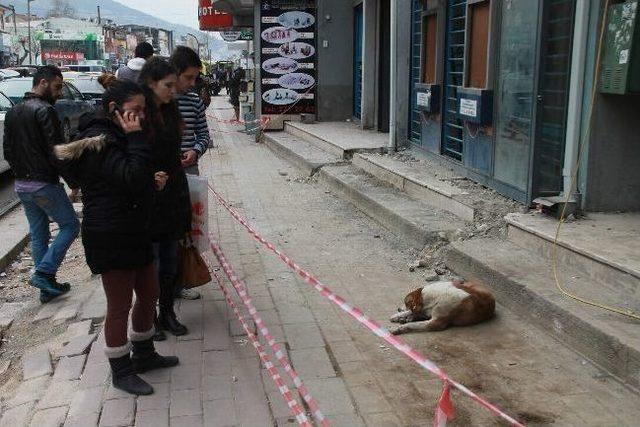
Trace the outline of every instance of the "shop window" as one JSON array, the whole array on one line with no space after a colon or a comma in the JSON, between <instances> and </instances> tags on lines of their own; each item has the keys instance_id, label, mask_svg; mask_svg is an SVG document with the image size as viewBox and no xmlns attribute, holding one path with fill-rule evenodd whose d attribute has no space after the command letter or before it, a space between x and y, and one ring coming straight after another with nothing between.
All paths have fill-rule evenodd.
<instances>
[{"instance_id":1,"label":"shop window","mask_svg":"<svg viewBox=\"0 0 640 427\"><path fill-rule=\"evenodd\" d=\"M436 59L438 26L437 14L433 13L428 15L423 16L422 29L422 43L423 51L421 68L422 70L422 76L421 83L435 84L436 80L437 58Z\"/></svg>"},{"instance_id":2,"label":"shop window","mask_svg":"<svg viewBox=\"0 0 640 427\"><path fill-rule=\"evenodd\" d=\"M484 89L487 88L487 68L489 52L488 50L491 12L489 0L485 0L469 4L468 15L469 19L468 60L468 76L467 85L468 87Z\"/></svg>"}]
</instances>

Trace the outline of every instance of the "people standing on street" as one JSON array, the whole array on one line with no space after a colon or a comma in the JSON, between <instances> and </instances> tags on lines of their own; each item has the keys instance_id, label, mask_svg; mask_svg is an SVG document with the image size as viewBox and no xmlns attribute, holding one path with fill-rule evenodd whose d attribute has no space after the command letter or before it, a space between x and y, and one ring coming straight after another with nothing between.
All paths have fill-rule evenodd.
<instances>
[{"instance_id":1,"label":"people standing on street","mask_svg":"<svg viewBox=\"0 0 640 427\"><path fill-rule=\"evenodd\" d=\"M48 65L38 69L34 75L32 91L25 94L24 101L13 107L6 115L4 130L4 156L10 165L16 178L15 189L22 203L29 223L32 252L35 271L28 284L40 289L40 302L46 303L71 290L68 283L61 284L56 281L56 275L70 246L79 233L79 222L68 195L60 181L61 173L71 188L77 187L53 154L54 146L65 143L59 118L54 107L55 101L62 96L63 78L61 71L56 66ZM59 233L51 244L49 218L59 225Z\"/></svg>"},{"instance_id":2,"label":"people standing on street","mask_svg":"<svg viewBox=\"0 0 640 427\"><path fill-rule=\"evenodd\" d=\"M206 109L202 100L193 90L196 80L202 67L202 63L197 53L193 50L185 46L178 46L170 58L171 65L176 69L178 76L176 87L178 94L177 98L179 109L183 122L183 129L181 145L182 156L181 164L187 174L200 175L198 164L199 160L211 144L211 140L206 115ZM181 299L200 299L200 295L196 290L182 288L176 292Z\"/></svg>"},{"instance_id":3,"label":"people standing on street","mask_svg":"<svg viewBox=\"0 0 640 427\"><path fill-rule=\"evenodd\" d=\"M81 188L84 206L83 214L82 237L87 263L94 274L101 274L107 302L107 312L104 327L107 355L111 367L114 387L135 395L153 394L153 388L136 374L153 369L171 367L179 363L177 357L161 357L155 350L153 342L155 313L159 291L157 271L154 265L150 223L154 193L163 189L167 178L154 176L152 165L152 148L142 125L145 115L146 101L143 90L138 84L125 80L116 80L109 83L103 95L103 113L87 118L81 123L79 137L75 142L56 148L57 157L68 163ZM132 323L131 344L127 337L129 311ZM134 291L137 298L131 310Z\"/></svg>"},{"instance_id":4,"label":"people standing on street","mask_svg":"<svg viewBox=\"0 0 640 427\"><path fill-rule=\"evenodd\" d=\"M235 114L235 120L238 121L240 120L240 103L239 99L242 89L242 85L244 81L246 75L244 69L238 67L233 73L229 82L229 88L230 102L234 108Z\"/></svg>"},{"instance_id":5,"label":"people standing on street","mask_svg":"<svg viewBox=\"0 0 640 427\"><path fill-rule=\"evenodd\" d=\"M117 70L116 75L117 78L123 80L128 80L138 83L140 73L146 62L148 60L154 55L154 48L149 42L140 42L135 49L135 57L128 61L126 65Z\"/></svg>"},{"instance_id":6,"label":"people standing on street","mask_svg":"<svg viewBox=\"0 0 640 427\"><path fill-rule=\"evenodd\" d=\"M171 65L176 69L178 76L176 87L178 94L177 98L180 112L184 123L181 148L183 154L182 165L187 174L199 175L198 160L205 153L211 142L206 116L206 109L203 102L194 90L196 80L200 73L202 63L197 53L193 50L185 46L178 46L170 58Z\"/></svg>"},{"instance_id":7,"label":"people standing on street","mask_svg":"<svg viewBox=\"0 0 640 427\"><path fill-rule=\"evenodd\" d=\"M156 334L153 339L157 341L167 339L163 331L167 331L176 336L188 334L187 328L178 321L174 309L174 302L178 279L178 251L179 241L185 238L191 227L191 207L187 179L181 164L182 119L175 98L176 92L177 74L175 70L166 60L152 57L141 71L140 79L146 92L147 107L145 127L151 140L153 171L157 174L164 174L168 179L163 191L156 193L152 214L151 230L154 243L154 253L157 265L160 285L159 313L156 323Z\"/></svg>"}]
</instances>

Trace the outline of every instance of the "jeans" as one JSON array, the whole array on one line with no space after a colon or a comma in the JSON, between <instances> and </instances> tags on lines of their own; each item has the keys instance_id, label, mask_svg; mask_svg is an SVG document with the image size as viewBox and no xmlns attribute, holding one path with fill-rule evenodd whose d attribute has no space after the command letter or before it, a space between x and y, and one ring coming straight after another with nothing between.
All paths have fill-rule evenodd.
<instances>
[{"instance_id":1,"label":"jeans","mask_svg":"<svg viewBox=\"0 0 640 427\"><path fill-rule=\"evenodd\" d=\"M72 205L62 185L58 184L50 184L35 192L31 193L17 193L23 205L29 224L35 271L49 275L55 275L60 267L69 248L79 233L80 225ZM49 218L59 225L59 233L50 245L51 234L49 227Z\"/></svg>"},{"instance_id":2,"label":"jeans","mask_svg":"<svg viewBox=\"0 0 640 427\"><path fill-rule=\"evenodd\" d=\"M157 263L158 273L161 280L167 277L176 278L178 271L178 241L162 241L154 244L154 257Z\"/></svg>"}]
</instances>

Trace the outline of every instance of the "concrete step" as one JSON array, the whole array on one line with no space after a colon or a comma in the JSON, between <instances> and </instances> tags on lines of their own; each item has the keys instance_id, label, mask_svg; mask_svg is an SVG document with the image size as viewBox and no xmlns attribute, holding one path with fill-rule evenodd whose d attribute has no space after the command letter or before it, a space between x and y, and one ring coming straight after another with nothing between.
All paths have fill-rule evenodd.
<instances>
[{"instance_id":1,"label":"concrete step","mask_svg":"<svg viewBox=\"0 0 640 427\"><path fill-rule=\"evenodd\" d=\"M321 167L331 164L339 164L345 162L342 158L324 151L305 141L286 132L269 132L264 134L264 139L266 146L279 156L290 162L310 176L314 175Z\"/></svg>"},{"instance_id":2,"label":"concrete step","mask_svg":"<svg viewBox=\"0 0 640 427\"><path fill-rule=\"evenodd\" d=\"M352 161L354 165L359 167L367 172L405 192L415 198L429 205L451 213L466 221L473 222L475 214L475 208L464 201L458 200L468 193L439 179L431 169L419 168L388 156L373 154L359 154L354 155Z\"/></svg>"},{"instance_id":3,"label":"concrete step","mask_svg":"<svg viewBox=\"0 0 640 427\"><path fill-rule=\"evenodd\" d=\"M351 159L354 153L371 152L386 152L388 135L372 131L363 131L356 125L352 123L337 122L333 122L310 124L305 124L297 122L286 122L284 128L285 132L306 141L327 152L344 159Z\"/></svg>"},{"instance_id":4,"label":"concrete step","mask_svg":"<svg viewBox=\"0 0 640 427\"><path fill-rule=\"evenodd\" d=\"M575 270L582 276L603 284L627 295L635 301L640 301L640 247L640 214L594 214L578 221L563 224L558 242L557 254L559 269L569 268ZM545 215L534 214L510 214L506 216L509 241L542 257L551 265L553 257L554 243L558 221Z\"/></svg>"},{"instance_id":5,"label":"concrete step","mask_svg":"<svg viewBox=\"0 0 640 427\"><path fill-rule=\"evenodd\" d=\"M561 294L556 287L549 261L510 242L496 239L477 239L452 244L446 256L446 263L453 271L469 280L478 280L491 288L498 302L554 337L561 343L568 346L634 387L640 387L640 335L638 331L640 323L632 319L583 304ZM561 280L568 291L603 303L636 310L640 307L625 295L599 283L582 277L578 273L564 269Z\"/></svg>"},{"instance_id":6,"label":"concrete step","mask_svg":"<svg viewBox=\"0 0 640 427\"><path fill-rule=\"evenodd\" d=\"M336 193L349 201L366 214L399 236L405 239L416 248L421 249L425 246L450 237L457 230L465 226L464 222L448 213L426 205L399 191L394 187L368 174L359 168L352 165L330 165L322 168L318 174L319 180L326 184Z\"/></svg>"}]
</instances>

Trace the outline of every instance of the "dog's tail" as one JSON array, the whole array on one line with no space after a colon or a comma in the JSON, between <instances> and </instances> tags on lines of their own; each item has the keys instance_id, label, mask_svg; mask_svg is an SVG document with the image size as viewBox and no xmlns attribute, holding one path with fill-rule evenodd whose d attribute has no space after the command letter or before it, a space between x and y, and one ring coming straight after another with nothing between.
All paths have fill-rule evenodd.
<instances>
[{"instance_id":1,"label":"dog's tail","mask_svg":"<svg viewBox=\"0 0 640 427\"><path fill-rule=\"evenodd\" d=\"M477 308L479 313L481 313L481 317L488 320L494 316L495 312L495 299L490 290L480 283L472 282L467 282L465 283L455 283L454 286L467 292L472 297L474 304Z\"/></svg>"}]
</instances>

